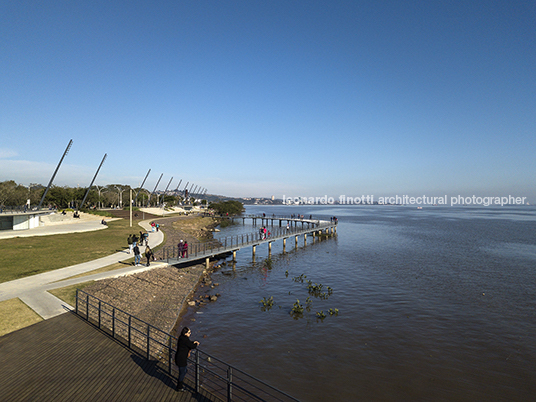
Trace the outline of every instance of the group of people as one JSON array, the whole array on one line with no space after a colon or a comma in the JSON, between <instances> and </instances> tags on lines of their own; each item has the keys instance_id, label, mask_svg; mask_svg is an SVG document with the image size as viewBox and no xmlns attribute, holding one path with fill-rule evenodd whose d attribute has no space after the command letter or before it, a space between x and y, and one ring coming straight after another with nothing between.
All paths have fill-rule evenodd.
<instances>
[{"instance_id":1,"label":"group of people","mask_svg":"<svg viewBox=\"0 0 536 402\"><path fill-rule=\"evenodd\" d=\"M259 231L260 239L263 240L270 236L271 234L266 228L265 226L264 226L259 229Z\"/></svg>"},{"instance_id":2,"label":"group of people","mask_svg":"<svg viewBox=\"0 0 536 402\"><path fill-rule=\"evenodd\" d=\"M187 241L184 241L181 239L177 246L178 250L178 257L181 258L188 258L188 245Z\"/></svg>"},{"instance_id":3,"label":"group of people","mask_svg":"<svg viewBox=\"0 0 536 402\"><path fill-rule=\"evenodd\" d=\"M136 234L132 234L128 236L127 241L129 248L129 255L132 251L135 257L134 264L136 266L141 265L141 252L139 246L143 246L144 241L146 248L144 254L147 260L146 266L150 266L150 261L155 259L154 253L148 244L148 233L144 233L140 231L140 235L139 238Z\"/></svg>"},{"instance_id":4,"label":"group of people","mask_svg":"<svg viewBox=\"0 0 536 402\"><path fill-rule=\"evenodd\" d=\"M291 214L291 219L305 219L305 216L303 214L299 215L301 214ZM310 221L312 219L312 215L310 215L309 217Z\"/></svg>"}]
</instances>

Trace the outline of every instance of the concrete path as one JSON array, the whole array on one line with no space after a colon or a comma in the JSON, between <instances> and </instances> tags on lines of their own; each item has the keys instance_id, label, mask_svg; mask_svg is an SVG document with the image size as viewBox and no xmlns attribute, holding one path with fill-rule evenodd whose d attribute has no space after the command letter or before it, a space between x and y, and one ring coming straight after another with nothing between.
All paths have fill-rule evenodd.
<instances>
[{"instance_id":1,"label":"concrete path","mask_svg":"<svg viewBox=\"0 0 536 402\"><path fill-rule=\"evenodd\" d=\"M41 226L36 228L24 230L4 230L0 231L0 239L4 239L20 237L46 236L50 235L83 232L107 229L107 226L102 224L100 220L94 220L92 221L83 221L72 223L63 223L55 225ZM107 221L113 220L108 217Z\"/></svg>"},{"instance_id":2,"label":"concrete path","mask_svg":"<svg viewBox=\"0 0 536 402\"><path fill-rule=\"evenodd\" d=\"M121 276L135 273L150 269L167 266L167 263L152 263L150 267L125 265L125 267L111 271L73 278L73 276L93 271L106 266L132 258L134 254L129 254L128 249L96 260L95 260L8 282L0 283L0 301L16 298L20 299L44 319L52 318L74 308L65 302L57 298L47 291L89 281ZM32 232L39 229L49 229L48 235L62 233L74 233L60 230L67 226L78 226L70 229L78 232L86 226L86 231L97 230L93 222L83 222L66 225L61 225L32 229ZM162 243L165 237L162 232L151 232L150 220L139 222L139 225L149 233L149 246L153 248ZM98 221L99 229L106 227ZM141 247L142 253L145 247Z\"/></svg>"}]
</instances>

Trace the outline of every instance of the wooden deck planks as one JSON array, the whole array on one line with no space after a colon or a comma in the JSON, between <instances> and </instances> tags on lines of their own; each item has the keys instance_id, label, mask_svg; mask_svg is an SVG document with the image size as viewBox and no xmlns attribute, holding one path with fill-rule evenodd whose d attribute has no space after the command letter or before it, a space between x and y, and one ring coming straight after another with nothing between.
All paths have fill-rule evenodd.
<instances>
[{"instance_id":1,"label":"wooden deck planks","mask_svg":"<svg viewBox=\"0 0 536 402\"><path fill-rule=\"evenodd\" d=\"M186 401L207 402L216 400L208 395L195 395L191 392L177 393L175 389L176 379L170 377L163 368L139 355L72 313L66 313L52 319L41 322L7 335L0 337L0 393L2 401L107 401Z\"/></svg>"}]
</instances>

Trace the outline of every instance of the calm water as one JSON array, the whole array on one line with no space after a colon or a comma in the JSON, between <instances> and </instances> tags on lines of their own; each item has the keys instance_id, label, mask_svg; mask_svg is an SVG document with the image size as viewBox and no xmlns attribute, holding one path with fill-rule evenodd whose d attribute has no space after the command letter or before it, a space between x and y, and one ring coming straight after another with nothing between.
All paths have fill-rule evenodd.
<instances>
[{"instance_id":1,"label":"calm water","mask_svg":"<svg viewBox=\"0 0 536 402\"><path fill-rule=\"evenodd\" d=\"M414 207L369 206L291 207L281 206L269 207L251 206L246 212L282 215L301 214L327 219L331 216L339 217L338 237L314 243L309 235L306 248L301 237L298 248L294 250L294 240L287 242L286 254L282 252L282 240L272 244L272 269L266 269L267 245L257 247L256 261L252 262L251 247L239 252L236 267L225 266L212 278L221 285L211 293L222 293L217 302L189 311L187 319L195 337L201 341L203 349L304 401L410 401L468 401L491 400L495 401L536 400L536 209L532 206L492 208L460 207L430 207L419 211ZM303 274L313 282L334 288L327 301L312 297L312 309L300 319L293 319L289 312L297 298L304 303L308 295L306 283L295 282L292 278ZM257 230L250 223L223 229L219 236ZM339 308L339 315L317 320L315 311ZM259 300L274 296L275 306L263 313Z\"/></svg>"}]
</instances>

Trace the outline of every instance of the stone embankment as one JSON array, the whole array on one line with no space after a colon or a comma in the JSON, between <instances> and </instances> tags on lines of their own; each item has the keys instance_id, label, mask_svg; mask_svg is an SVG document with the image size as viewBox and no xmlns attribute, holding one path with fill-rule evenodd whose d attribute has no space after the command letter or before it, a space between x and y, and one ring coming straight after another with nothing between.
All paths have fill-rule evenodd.
<instances>
[{"instance_id":1,"label":"stone embankment","mask_svg":"<svg viewBox=\"0 0 536 402\"><path fill-rule=\"evenodd\" d=\"M166 332L173 332L180 322L180 318L189 306L189 302L198 286L213 286L204 264L197 264L184 267L166 266L123 277L106 279L96 282L83 290L96 297ZM155 220L166 235L166 241L164 245L175 245L181 239L190 242L199 241L199 236L211 235L210 229L217 225L217 221L211 218L191 217L179 217L159 218ZM206 303L212 299L198 300L194 304ZM142 264L147 261L143 257Z\"/></svg>"}]
</instances>

